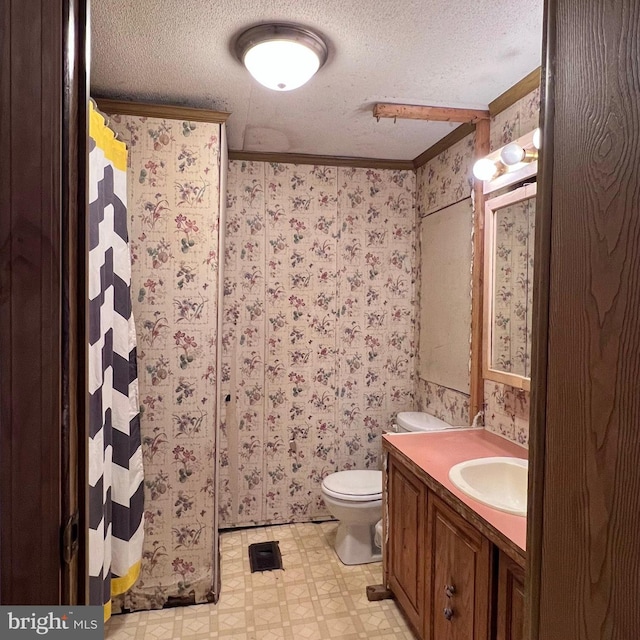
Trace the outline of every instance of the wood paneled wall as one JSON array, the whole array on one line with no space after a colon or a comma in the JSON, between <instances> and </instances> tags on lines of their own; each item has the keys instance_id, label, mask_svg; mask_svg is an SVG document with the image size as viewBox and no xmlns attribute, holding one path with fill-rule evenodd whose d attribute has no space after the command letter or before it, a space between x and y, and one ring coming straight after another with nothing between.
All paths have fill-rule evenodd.
<instances>
[{"instance_id":1,"label":"wood paneled wall","mask_svg":"<svg viewBox=\"0 0 640 640\"><path fill-rule=\"evenodd\" d=\"M84 68L85 0L5 0L0 7L0 93L2 104L0 111L0 603L5 604L63 604L82 600L75 577L75 561L65 564L60 543L63 520L76 508L76 494L84 485L82 457L78 461L78 424L83 424L84 376L83 370L85 337L82 313L77 309L84 299L83 263L85 134L77 128L84 120L80 97L87 94Z\"/></svg>"},{"instance_id":2,"label":"wood paneled wall","mask_svg":"<svg viewBox=\"0 0 640 640\"><path fill-rule=\"evenodd\" d=\"M628 640L638 637L640 626L640 402L640 56L640 0L622 0L612 3L546 0L546 53L543 101L543 136L536 244L535 347L533 378L531 508L529 515L529 574L528 579L529 635L531 639Z\"/></svg>"}]
</instances>

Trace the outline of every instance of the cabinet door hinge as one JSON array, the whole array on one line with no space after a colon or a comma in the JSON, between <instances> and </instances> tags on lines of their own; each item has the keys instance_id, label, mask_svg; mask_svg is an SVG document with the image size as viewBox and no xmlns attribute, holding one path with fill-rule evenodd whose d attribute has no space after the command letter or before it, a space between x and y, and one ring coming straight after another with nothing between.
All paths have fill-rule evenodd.
<instances>
[{"instance_id":1,"label":"cabinet door hinge","mask_svg":"<svg viewBox=\"0 0 640 640\"><path fill-rule=\"evenodd\" d=\"M61 537L62 556L65 564L71 564L79 549L79 514L77 510L76 512L69 516L62 528Z\"/></svg>"}]
</instances>

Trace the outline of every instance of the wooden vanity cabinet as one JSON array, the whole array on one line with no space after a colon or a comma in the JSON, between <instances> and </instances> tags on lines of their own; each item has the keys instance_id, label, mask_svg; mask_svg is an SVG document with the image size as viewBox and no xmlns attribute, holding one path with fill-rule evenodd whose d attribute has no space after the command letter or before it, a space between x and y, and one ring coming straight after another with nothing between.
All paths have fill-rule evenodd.
<instances>
[{"instance_id":1,"label":"wooden vanity cabinet","mask_svg":"<svg viewBox=\"0 0 640 640\"><path fill-rule=\"evenodd\" d=\"M426 487L416 476L403 465L390 456L389 460L387 492L388 520L387 525L393 533L388 540L385 563L389 586L409 621L416 631L422 630L424 621L424 576L425 556L424 533L426 526Z\"/></svg>"},{"instance_id":2,"label":"wooden vanity cabinet","mask_svg":"<svg viewBox=\"0 0 640 640\"><path fill-rule=\"evenodd\" d=\"M497 592L497 621L496 640L524 640L524 608L525 604L524 593L524 569L500 550L499 555Z\"/></svg>"},{"instance_id":3,"label":"wooden vanity cabinet","mask_svg":"<svg viewBox=\"0 0 640 640\"><path fill-rule=\"evenodd\" d=\"M486 640L490 637L491 571L492 548L489 541L450 507L430 491L428 497L427 551L426 558L427 578L425 624L425 640Z\"/></svg>"},{"instance_id":4,"label":"wooden vanity cabinet","mask_svg":"<svg viewBox=\"0 0 640 640\"><path fill-rule=\"evenodd\" d=\"M388 460L385 499L385 528L387 539L383 556L386 586L393 592L397 602L421 640L521 640L523 636L524 588L524 557L520 565L439 496L405 463L390 453Z\"/></svg>"}]
</instances>

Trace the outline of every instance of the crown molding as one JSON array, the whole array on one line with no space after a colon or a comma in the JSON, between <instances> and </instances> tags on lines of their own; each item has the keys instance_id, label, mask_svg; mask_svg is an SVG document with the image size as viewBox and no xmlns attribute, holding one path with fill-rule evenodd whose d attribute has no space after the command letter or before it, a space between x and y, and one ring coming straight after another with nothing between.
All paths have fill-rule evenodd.
<instances>
[{"instance_id":1,"label":"crown molding","mask_svg":"<svg viewBox=\"0 0 640 640\"><path fill-rule=\"evenodd\" d=\"M218 111L188 107L136 102L94 97L95 102L99 110L107 114L129 115L195 122L222 123L226 121L231 113Z\"/></svg>"},{"instance_id":2,"label":"crown molding","mask_svg":"<svg viewBox=\"0 0 640 640\"><path fill-rule=\"evenodd\" d=\"M380 169L405 170L414 170L414 163L410 160L402 160L356 157L286 153L229 150L229 160L258 161L272 163L299 164Z\"/></svg>"},{"instance_id":3,"label":"crown molding","mask_svg":"<svg viewBox=\"0 0 640 640\"><path fill-rule=\"evenodd\" d=\"M541 68L539 67L522 79L499 96L489 103L489 112L492 117L502 112L533 91L540 86L541 78Z\"/></svg>"}]
</instances>

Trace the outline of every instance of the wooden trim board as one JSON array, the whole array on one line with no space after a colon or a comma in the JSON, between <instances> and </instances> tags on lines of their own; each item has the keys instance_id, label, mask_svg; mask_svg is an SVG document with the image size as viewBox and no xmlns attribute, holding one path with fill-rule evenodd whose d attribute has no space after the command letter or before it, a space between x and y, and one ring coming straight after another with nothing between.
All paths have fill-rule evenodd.
<instances>
[{"instance_id":1,"label":"wooden trim board","mask_svg":"<svg viewBox=\"0 0 640 640\"><path fill-rule=\"evenodd\" d=\"M400 160L354 157L288 153L281 153L249 151L239 151L229 150L229 160L259 161L272 163L295 164L366 168L401 170L413 170L414 166L412 160Z\"/></svg>"},{"instance_id":2,"label":"wooden trim board","mask_svg":"<svg viewBox=\"0 0 640 640\"><path fill-rule=\"evenodd\" d=\"M552 213L554 178L555 78L554 70L556 62L556 9L546 1L543 32L543 64L541 90L540 115L542 147L545 151L540 153L538 177L539 187L536 204L534 288L532 328L531 387L529 425L529 462L527 532L527 561L525 569L525 613L524 640L534 640L539 637L540 623L540 604L542 588L543 526L544 521L546 480L545 475L547 407L549 353L548 349L551 260Z\"/></svg>"},{"instance_id":3,"label":"wooden trim board","mask_svg":"<svg viewBox=\"0 0 640 640\"><path fill-rule=\"evenodd\" d=\"M412 163L413 168L417 169L422 166L453 145L475 131L475 125L471 123L464 123L455 129L446 136L440 140L414 159Z\"/></svg>"},{"instance_id":4,"label":"wooden trim board","mask_svg":"<svg viewBox=\"0 0 640 640\"><path fill-rule=\"evenodd\" d=\"M499 96L489 103L489 112L492 118L508 108L540 86L541 72L541 68L538 67L522 79Z\"/></svg>"},{"instance_id":5,"label":"wooden trim board","mask_svg":"<svg viewBox=\"0 0 640 640\"><path fill-rule=\"evenodd\" d=\"M442 107L414 105L383 103L379 103L374 106L373 115L376 118L392 118L411 119L433 121L467 123L465 122L475 123L479 121L489 119L489 111L485 110Z\"/></svg>"},{"instance_id":6,"label":"wooden trim board","mask_svg":"<svg viewBox=\"0 0 640 640\"><path fill-rule=\"evenodd\" d=\"M231 113L218 111L187 107L125 101L93 97L99 110L107 114L130 115L144 117L151 117L194 122L225 123Z\"/></svg>"},{"instance_id":7,"label":"wooden trim board","mask_svg":"<svg viewBox=\"0 0 640 640\"><path fill-rule=\"evenodd\" d=\"M471 356L470 375L470 404L469 418L472 425L475 417L482 409L484 401L484 381L482 367L483 324L484 302L483 296L484 290L484 246L485 242L484 231L484 205L483 182L474 178L474 216L473 239L472 284ZM477 124L475 139L475 159L483 157L489 152L490 144L490 121L482 121Z\"/></svg>"},{"instance_id":8,"label":"wooden trim board","mask_svg":"<svg viewBox=\"0 0 640 640\"><path fill-rule=\"evenodd\" d=\"M484 206L484 229L485 233L484 248L485 252L482 327L482 348L484 355L482 362L482 374L484 379L491 380L520 389L530 390L530 379L520 375L491 369L493 328L492 319L494 291L494 269L495 223L495 211L510 204L537 197L537 183L532 183L485 201Z\"/></svg>"},{"instance_id":9,"label":"wooden trim board","mask_svg":"<svg viewBox=\"0 0 640 640\"><path fill-rule=\"evenodd\" d=\"M540 68L537 68L495 99L489 105L489 116L493 117L511 106L537 88L540 84ZM413 160L413 166L416 169L422 166L473 131L475 126L471 123L465 123L437 142L422 153Z\"/></svg>"}]
</instances>

